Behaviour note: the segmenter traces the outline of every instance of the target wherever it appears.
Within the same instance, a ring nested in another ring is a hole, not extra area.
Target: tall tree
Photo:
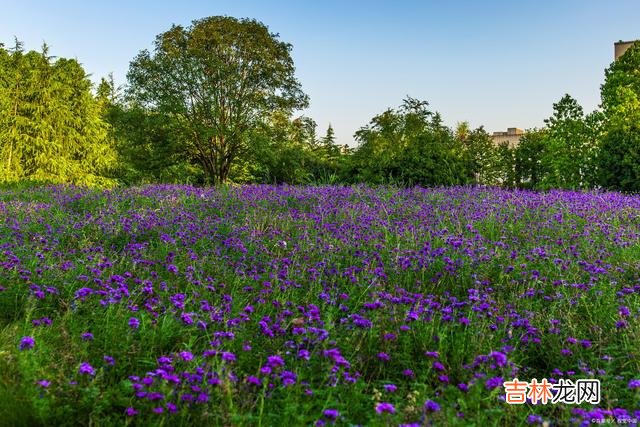
[[[600,183],[604,188],[629,192],[640,192],[640,96],[632,89],[628,87],[619,87],[615,96],[617,102],[607,110],[608,114],[606,128],[598,159]]]
[[[468,183],[468,173],[465,169],[463,151],[455,139],[453,132],[443,124],[439,114],[428,110],[428,102],[407,97],[399,109],[389,109],[373,118],[370,123],[356,132],[355,136],[360,144],[352,158],[354,179],[372,183],[382,183],[391,182],[409,185],[442,185]]]
[[[540,187],[542,182],[549,173],[548,166],[543,160],[546,156],[547,144],[548,138],[546,129],[533,129],[526,132],[520,139],[514,153],[514,172],[515,184],[520,187],[536,189]]]
[[[15,48],[10,51],[0,48],[0,142],[0,181],[11,181],[25,179],[49,182],[65,182],[86,185],[110,185],[115,182],[107,177],[116,160],[115,153],[108,137],[108,125],[102,120],[100,104],[93,95],[91,83],[78,61],[61,58],[54,60],[49,56],[48,48],[45,44],[41,52],[24,52],[20,43],[16,43]]]
[[[596,136],[590,127],[582,108],[575,99],[566,93],[557,103],[553,104],[554,115],[545,120],[548,130],[545,141],[545,154],[542,161],[547,172],[545,176],[541,178],[542,186],[546,188],[586,188],[590,183],[589,173],[592,169],[597,145]]]
[[[472,130],[467,122],[462,122],[457,125],[454,133],[458,144],[462,149],[463,157],[466,163],[466,168],[469,180],[477,184],[490,184],[494,185],[500,183],[500,169],[498,152],[496,147],[488,133],[481,127]]]
[[[640,191],[640,42],[635,42],[624,54],[611,64],[605,72],[605,82],[601,87],[601,96],[604,115],[604,125],[602,142],[598,154],[598,170],[599,182],[604,188],[635,192]]]
[[[640,42],[637,41],[627,49],[625,53],[611,64],[605,71],[605,81],[601,88],[601,93],[602,107],[607,115],[610,109],[622,102],[628,101],[626,95],[620,96],[619,87],[626,87],[633,91],[636,95],[640,96]]]
[[[175,120],[178,124],[190,158],[201,166],[212,183],[224,182],[228,177],[233,163],[246,148],[248,136],[276,109],[287,113],[308,106],[308,99],[294,75],[294,64],[290,55],[291,45],[282,41],[263,24],[255,20],[216,16],[194,21],[190,27],[174,26],[168,31],[157,36],[153,52],[144,50],[132,61],[128,74],[130,98],[137,101],[141,106]]]

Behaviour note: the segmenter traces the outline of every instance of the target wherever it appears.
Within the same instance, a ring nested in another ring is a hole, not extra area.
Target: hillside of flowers
[[[442,188],[246,186],[211,188],[160,185],[102,191],[63,186],[0,190],[0,425],[165,425],[275,426],[280,425],[581,425],[615,420],[633,425],[640,417],[640,197],[614,193],[536,192],[477,187]],[[522,381],[600,379],[600,403],[506,403],[503,382],[518,378]]]

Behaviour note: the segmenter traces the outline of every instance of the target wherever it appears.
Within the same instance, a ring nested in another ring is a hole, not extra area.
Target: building
[[[493,132],[491,137],[495,145],[499,145],[505,142],[508,144],[509,148],[513,148],[517,146],[521,137],[525,134],[524,130],[515,127],[513,128],[508,128],[506,132]]]
[[[616,60],[625,53],[628,48],[632,46],[635,42],[640,40],[628,41],[621,41],[621,40],[615,43],[614,44],[614,60]]]
[[[495,145],[499,145],[505,142],[508,144],[509,148],[513,148],[517,146],[521,138],[525,134],[524,130],[517,128],[508,128],[506,132],[493,132],[491,137]],[[636,42],[640,42],[640,40],[624,41],[621,40],[614,43],[614,60],[617,60],[621,56]]]

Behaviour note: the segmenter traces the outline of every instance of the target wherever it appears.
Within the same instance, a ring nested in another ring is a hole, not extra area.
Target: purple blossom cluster
[[[607,409],[550,408],[576,423],[608,416],[634,417],[640,391],[638,346],[629,344],[638,332],[640,313],[640,254],[640,197],[610,193],[536,192],[464,187],[427,189],[413,188],[246,186],[215,189],[160,185],[98,193],[66,187],[47,188],[50,203],[18,216],[20,205],[0,203],[3,232],[0,241],[0,304],[22,292],[34,309],[13,346],[22,358],[33,358],[55,347],[54,336],[66,333],[68,318],[76,318],[80,326],[65,336],[77,351],[66,356],[74,364],[42,377],[53,364],[41,367],[32,383],[53,400],[72,382],[76,387],[127,384],[127,406],[119,408],[123,417],[163,417],[188,412],[204,415],[210,407],[250,411],[284,397],[316,407],[310,423],[379,423],[390,417],[407,425],[447,425],[446,419],[471,417],[458,401],[480,395],[483,409],[504,405],[504,380],[547,377],[553,384],[561,378],[599,378]],[[361,394],[371,418],[353,419],[351,406],[333,398],[335,390],[354,399]],[[541,424],[550,418],[524,411],[515,423]]]

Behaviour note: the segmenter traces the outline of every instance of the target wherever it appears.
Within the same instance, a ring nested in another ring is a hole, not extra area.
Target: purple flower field
[[[611,420],[633,425],[640,417],[640,197],[613,193],[535,192],[466,187],[439,188],[246,186],[206,189],[184,186],[154,186],[106,191],[54,186],[0,191],[0,419],[11,425],[538,425],[583,425]],[[522,381],[599,379],[601,387],[600,403],[507,404],[503,382],[517,378]]]

